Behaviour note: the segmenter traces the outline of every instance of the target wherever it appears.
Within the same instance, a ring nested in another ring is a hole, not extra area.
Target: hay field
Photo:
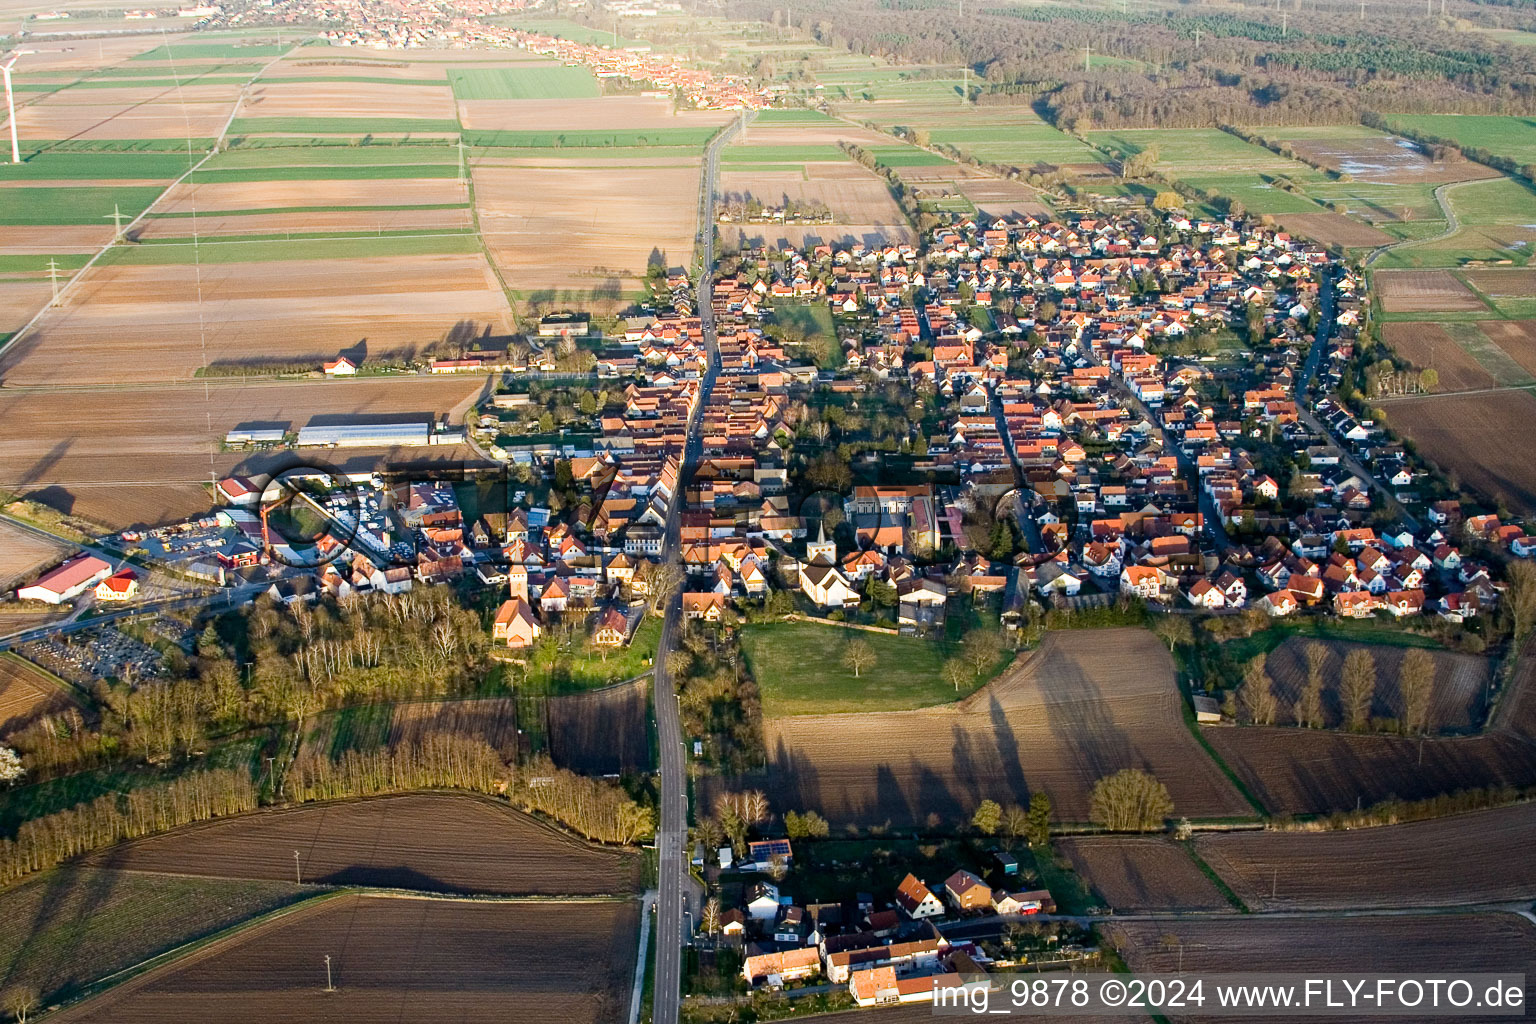
[[[442,794],[415,794],[304,806],[206,822],[133,841],[87,856],[81,863],[124,870],[180,874],[216,878],[290,880],[295,878],[294,850],[298,850],[303,881],[319,884],[384,886],[432,892],[498,895],[595,895],[638,892],[640,857],[632,851],[592,846],[492,799]]]
[[[322,113],[326,117],[455,119],[454,95],[445,82],[442,86],[347,81],[323,82],[263,82],[259,79],[250,89],[240,115],[246,118],[288,117],[312,117]]]
[[[0,420],[9,427],[0,438],[0,489],[15,490],[114,529],[165,522],[206,511],[212,502],[206,487],[211,474],[259,470],[275,460],[218,451],[219,442],[236,424],[275,421],[301,427],[317,414],[390,414],[416,410],[441,415],[467,402],[485,383],[481,378],[412,378],[363,378],[347,381],[303,380],[280,382],[190,382],[122,390],[111,387],[32,391],[0,388]],[[336,454],[326,461],[361,471],[381,459],[438,461],[474,457],[464,445],[423,449],[358,449]],[[107,363],[94,371],[107,377]]]
[[[483,238],[511,288],[524,293],[545,289],[566,290],[612,301],[621,300],[626,278],[643,277],[652,249],[658,249],[668,264],[686,264],[691,257],[697,225],[699,162],[687,166],[656,168],[576,168],[566,169],[478,167],[474,169],[475,195]]]
[[[1536,463],[1522,446],[1491,443],[1494,439],[1520,437],[1536,419],[1536,397],[1524,390],[1505,390],[1490,393],[1458,396],[1450,408],[1443,399],[1428,397],[1393,401],[1388,407],[1388,418],[1393,428],[1417,443],[1420,453],[1444,471],[1455,470],[1463,483],[1493,499],[1506,501],[1512,510],[1536,510]]]
[[[39,716],[63,710],[75,703],[70,691],[63,685],[16,655],[7,652],[0,655],[0,739],[31,724]]]
[[[651,766],[649,680],[642,679],[597,690],[551,697],[546,700],[546,733],[550,755],[557,765],[583,774],[604,775],[647,769]]]
[[[124,984],[57,1016],[60,1021],[161,1022],[171,1020],[311,1024],[322,1011],[324,1020],[362,1024],[386,1020],[452,1020],[468,1024],[522,1019],[561,1024],[598,1024],[623,1018],[633,982],[639,910],[633,901],[572,904],[481,904],[439,900],[344,896],[277,917]],[[323,993],[325,956],[330,956],[336,992]]]
[[[1278,918],[1244,917],[1118,922],[1105,928],[1121,945],[1126,962],[1134,972],[1346,972],[1382,973],[1510,971],[1530,974],[1529,965],[1536,960],[1536,925],[1514,914],[1432,914],[1379,917]],[[1202,1014],[1198,1020],[1251,1019]],[[1462,1017],[1456,1019],[1498,1021],[1499,1017]]]
[[[1374,283],[1380,293],[1383,309],[1388,312],[1413,312],[1436,311],[1451,312],[1480,310],[1485,308],[1475,295],[1460,281],[1446,271],[1378,271],[1373,276]]]
[[[1389,322],[1382,325],[1382,338],[1397,354],[1418,368],[1434,368],[1439,375],[1439,391],[1459,391],[1493,386],[1495,381],[1485,368],[1452,337],[1442,325],[1426,322]]]
[[[1166,783],[1178,814],[1194,817],[1247,816],[1252,809],[1189,735],[1167,650],[1146,630],[1124,629],[1049,633],[1041,648],[961,703],[901,712],[801,716],[765,721],[765,738],[771,766],[765,774],[735,781],[765,788],[778,811],[813,807],[836,823],[917,823],[933,812],[950,821],[967,817],[982,799],[1026,802],[1030,792],[1047,792],[1061,821],[1087,821],[1090,789],[1097,779],[1126,767],[1146,768]]]
[[[36,273],[46,279],[46,267],[50,254],[93,253],[110,240],[112,229],[109,223],[102,225],[8,225],[0,235],[0,256],[25,255],[38,254]]]
[[[1490,321],[1477,324],[1479,330],[1528,373],[1536,376],[1536,321],[1522,320],[1518,321]],[[1527,297],[1536,292],[1526,292]]]
[[[1267,666],[1283,710],[1288,710],[1299,697],[1307,682],[1306,650],[1314,642],[1328,649],[1329,657],[1324,670],[1323,707],[1327,727],[1338,728],[1344,723],[1338,687],[1345,655],[1354,650],[1368,650],[1375,662],[1377,683],[1371,716],[1398,719],[1403,714],[1398,682],[1400,667],[1407,648],[1387,645],[1363,644],[1290,637],[1269,655]],[[1440,650],[1428,650],[1435,667],[1429,716],[1430,729],[1437,731],[1466,732],[1480,727],[1484,715],[1483,694],[1492,673],[1492,663],[1486,658]]]
[[[23,137],[38,139],[160,139],[211,138],[218,134],[239,96],[239,84],[188,85],[179,90],[174,87],[62,90],[17,110],[17,126]]]
[[[1528,855],[1531,836],[1536,832],[1536,802],[1425,821],[1345,831],[1200,834],[1195,841],[1199,853],[1250,908],[1269,910],[1336,908],[1446,906],[1536,899],[1536,859]]]
[[[109,362],[113,380],[145,382],[190,378],[200,367],[216,362],[258,359],[303,360],[362,345],[372,357],[407,356],[438,339],[457,324],[470,321],[477,332],[511,333],[510,309],[493,273],[480,255],[393,256],[313,262],[300,259],[255,263],[138,266],[112,265],[95,267],[76,285],[61,307],[53,310],[0,363],[8,383],[28,385],[64,384],[99,378]],[[114,362],[114,353],[134,352],[132,361]]]
[[[0,592],[8,591],[31,578],[33,574],[60,560],[73,549],[63,541],[50,540],[0,520]]]
[[[1234,909],[1211,880],[1204,875],[1185,850],[1172,840],[1160,837],[1096,836],[1060,839],[1058,845],[1083,880],[1116,911],[1160,911],[1183,910],[1223,911]]]

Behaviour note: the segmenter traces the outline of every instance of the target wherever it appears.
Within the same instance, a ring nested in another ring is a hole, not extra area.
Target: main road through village
[[[689,936],[685,930],[684,911],[688,881],[686,754],[674,684],[667,670],[667,656],[673,649],[681,622],[681,593],[668,603],[655,661],[654,683],[661,779],[661,809],[657,839],[659,867],[659,898],[657,903],[655,975],[652,1018],[655,1024],[676,1024],[679,1015],[682,949]],[[679,515],[684,484],[702,450],[699,424],[720,365],[712,305],[712,284],[714,265],[714,208],[720,150],[755,114],[750,112],[720,133],[707,148],[701,179],[698,219],[701,263],[696,298],[709,359],[690,421],[676,489],[671,501],[664,542],[663,560],[679,558]]]

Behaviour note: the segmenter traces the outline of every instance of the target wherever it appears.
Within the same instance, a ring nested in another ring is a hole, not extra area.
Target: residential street
[[[689,936],[683,913],[689,885],[687,838],[688,820],[685,740],[682,736],[677,696],[665,664],[681,627],[681,593],[669,602],[656,656],[654,686],[661,779],[661,811],[657,836],[659,868],[659,897],[655,935],[657,947],[652,1019],[657,1024],[675,1024],[679,1015],[682,948]],[[708,147],[700,188],[699,239],[704,269],[697,286],[697,304],[710,360],[690,421],[678,485],[670,503],[662,560],[667,561],[679,558],[680,514],[683,486],[700,453],[699,419],[708,401],[719,366],[719,359],[711,298],[714,258],[714,202],[720,151],[753,115],[749,113],[744,121],[738,121],[721,132]]]

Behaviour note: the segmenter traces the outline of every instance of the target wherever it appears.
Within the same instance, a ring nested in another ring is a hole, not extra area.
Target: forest
[[[829,46],[910,63],[969,64],[988,95],[1033,103],[1060,128],[1075,130],[1139,127],[1208,127],[1226,123],[1277,125],[1354,122],[1363,111],[1525,114],[1536,112],[1536,53],[1475,29],[1536,27],[1532,11],[1490,6],[1449,18],[1413,7],[1364,19],[1287,2],[1279,10],[1253,7],[1244,15],[1199,13],[1175,7],[1136,11],[1048,6],[988,7],[959,20],[951,4],[917,0],[829,0],[812,12],[790,11],[794,28]],[[785,25],[785,11],[768,0],[735,0],[727,8],[736,16]]]

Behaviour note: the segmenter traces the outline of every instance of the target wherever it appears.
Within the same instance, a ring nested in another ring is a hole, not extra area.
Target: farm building
[[[30,585],[18,589],[17,598],[24,600],[36,600],[56,605],[72,599],[112,574],[111,566],[102,559],[87,555],[81,555],[64,563],[40,577]]]
[[[130,569],[125,569],[99,582],[94,590],[98,601],[128,601],[137,596],[139,588],[137,573]]]
[[[216,486],[217,495],[220,501],[229,506],[247,506],[259,503],[262,492],[253,482],[246,478],[238,476],[233,476],[219,481]]]
[[[384,423],[357,422],[344,424],[320,425],[308,425],[300,429],[297,443],[302,447],[372,447],[425,446],[431,443],[431,428],[428,422]]]

